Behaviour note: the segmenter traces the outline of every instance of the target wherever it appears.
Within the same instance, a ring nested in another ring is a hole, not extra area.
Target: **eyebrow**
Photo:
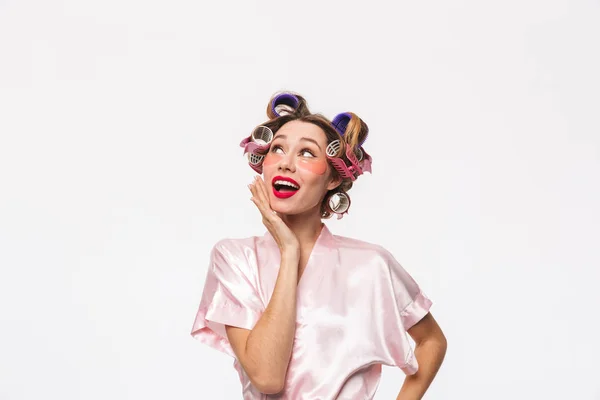
[[[317,141],[311,138],[303,137],[301,137],[300,140],[303,140],[308,141],[313,143],[322,151],[321,147],[320,146],[317,142]],[[276,137],[272,140],[279,138],[287,139],[287,136],[283,134],[279,134],[281,135],[275,136]]]

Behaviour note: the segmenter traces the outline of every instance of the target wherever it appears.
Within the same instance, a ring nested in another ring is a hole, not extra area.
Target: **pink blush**
[[[265,157],[263,161],[263,165],[269,166],[274,164],[278,162],[281,157],[279,155],[272,153],[268,153]]]
[[[300,160],[300,162],[298,162],[298,167],[313,173],[315,174],[322,175],[327,171],[327,162],[325,161]]]

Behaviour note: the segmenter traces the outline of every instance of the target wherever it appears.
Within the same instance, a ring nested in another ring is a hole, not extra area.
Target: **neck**
[[[317,213],[313,212],[309,214],[282,215],[283,220],[296,236],[300,244],[301,251],[306,251],[312,249],[313,246],[320,234],[323,226],[320,215]]]

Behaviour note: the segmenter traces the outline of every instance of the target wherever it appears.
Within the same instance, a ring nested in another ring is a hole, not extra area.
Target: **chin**
[[[272,209],[280,215],[292,216],[296,215],[300,215],[309,213],[310,214],[312,210],[312,208],[304,208],[300,209],[300,208],[289,205],[284,206],[278,205],[280,206],[276,205],[271,207]]]
[[[299,213],[295,209],[294,207],[284,206],[272,206],[271,209],[281,215],[293,215]]]

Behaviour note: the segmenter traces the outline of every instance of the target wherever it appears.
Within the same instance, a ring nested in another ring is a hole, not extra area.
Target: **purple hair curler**
[[[346,113],[341,113],[335,116],[331,123],[338,133],[343,137],[346,131],[348,123],[349,123],[352,117],[351,113],[345,112]],[[368,135],[365,135],[362,141],[357,144],[360,148],[366,140]]]
[[[347,125],[349,122],[351,118],[351,114],[349,113],[341,113],[337,115],[336,115],[332,121],[333,126],[338,132],[343,137],[346,130]]]
[[[299,99],[294,95],[288,93],[284,93],[277,96],[272,100],[271,107],[272,112],[278,117],[288,114],[293,113],[300,104]]]

